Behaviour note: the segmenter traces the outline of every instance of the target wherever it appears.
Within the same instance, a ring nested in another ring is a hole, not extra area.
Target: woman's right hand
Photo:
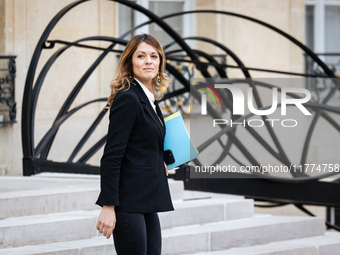
[[[98,231],[109,239],[115,227],[116,221],[116,217],[115,213],[114,206],[106,206],[104,205],[98,219],[97,225],[96,227]]]

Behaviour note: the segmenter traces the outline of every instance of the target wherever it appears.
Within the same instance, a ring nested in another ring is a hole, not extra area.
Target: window
[[[338,66],[339,68],[340,51],[340,25],[339,27],[340,21],[340,6],[326,6],[325,13],[325,52],[328,53],[339,53],[337,56],[326,56],[325,62],[333,66],[334,65]]]
[[[193,9],[193,0],[136,0],[135,2],[159,16],[163,16],[168,14],[191,10]],[[132,11],[131,8],[119,4],[119,35],[121,35],[132,28],[149,20],[147,16],[137,11]],[[182,37],[194,36],[194,29],[193,14],[188,14],[186,15],[178,16],[166,19],[165,22]],[[127,41],[135,35],[143,33],[149,33],[157,39],[163,47],[169,43],[171,43],[173,40],[163,29],[153,22],[152,24],[148,25],[136,30],[131,36],[125,38]],[[179,107],[182,111],[188,111],[189,103],[188,105],[189,92],[180,96],[163,101],[160,105],[162,110],[166,109],[167,113],[177,112]],[[188,76],[192,75],[192,67],[188,69],[189,63],[184,63],[180,61],[171,61],[171,65],[179,70],[185,77],[189,78]],[[171,78],[171,83],[168,92],[171,92],[178,89],[183,88],[182,84],[169,74]],[[165,50],[167,52],[176,50],[181,48],[176,44]],[[192,47],[194,43],[193,39],[185,42]],[[176,57],[181,58],[181,53],[177,53]],[[179,105],[178,101],[184,102]],[[121,46],[122,51],[125,47]]]
[[[190,10],[194,9],[193,8],[193,0],[174,0],[170,1],[162,0],[135,0],[136,3],[151,11],[159,16],[163,16],[172,13]],[[119,35],[121,35],[132,28],[144,22],[149,20],[147,16],[137,11],[133,11],[131,8],[126,6],[122,4],[119,4]],[[189,14],[187,15],[174,17],[165,20],[170,26],[173,29],[180,35],[183,37],[192,36],[193,34],[193,15]],[[143,27],[137,30],[131,35],[125,38],[127,40],[131,39],[134,35],[144,33],[148,33],[154,36],[160,42],[162,46],[171,41],[172,41],[170,37],[164,30],[154,23]],[[176,45],[170,48],[173,49],[179,48]],[[187,44],[192,44],[192,42],[188,40]]]
[[[306,43],[319,57],[322,60],[327,64],[330,69],[334,71],[337,76],[340,72],[340,25],[340,0],[306,0]],[[329,79],[308,79],[307,88],[312,92],[312,100],[319,102],[322,102],[334,85]],[[321,69],[316,65],[312,59],[306,57],[306,67],[307,73],[319,73]],[[338,90],[332,97],[329,102],[330,105],[340,107],[340,94]]]
[[[340,25],[340,0],[306,0],[306,42],[307,46],[311,48],[315,52],[320,54],[319,57],[332,69],[340,73]],[[322,54],[327,53],[327,56]]]
[[[314,6],[308,6],[307,4],[306,9],[306,44],[309,48],[314,49]]]
[[[163,16],[169,14],[183,11],[183,7],[184,3],[182,2],[168,2],[150,1],[150,6],[149,4],[150,11],[151,11],[155,13],[159,16]],[[150,27],[149,33],[159,40],[160,44],[163,46],[168,43],[172,42],[172,38],[161,28],[156,24],[151,24]],[[178,16],[176,17],[170,18],[165,20],[170,27],[174,30],[180,35],[183,35],[183,27],[182,29],[183,20],[182,16]],[[176,45],[175,48],[173,46],[172,49],[178,48]]]

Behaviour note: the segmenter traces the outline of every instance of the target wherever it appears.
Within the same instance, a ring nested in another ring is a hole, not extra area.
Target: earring
[[[158,71],[158,75],[157,82],[160,83],[161,83],[161,79],[160,78],[159,73]]]
[[[133,78],[131,72],[129,75],[129,81],[132,82]]]

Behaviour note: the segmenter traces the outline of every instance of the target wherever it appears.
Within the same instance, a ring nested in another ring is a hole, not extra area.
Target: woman
[[[111,84],[111,94],[108,100],[110,107],[110,120],[107,141],[101,161],[101,192],[96,203],[103,207],[98,220],[97,230],[109,239],[112,233],[117,254],[131,254],[135,255],[144,254],[156,255],[161,253],[161,230],[157,212],[174,210],[169,190],[167,179],[168,174],[163,151],[164,146],[165,126],[162,114],[155,99],[156,91],[168,87],[170,79],[164,72],[165,68],[165,57],[163,49],[157,40],[149,34],[136,35],[130,40],[122,54],[117,69],[117,73]]]

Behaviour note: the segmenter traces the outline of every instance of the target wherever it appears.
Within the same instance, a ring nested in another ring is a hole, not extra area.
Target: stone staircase
[[[201,192],[185,191],[181,181],[168,180],[175,209],[175,211],[159,213],[162,229],[162,254],[241,255],[248,254],[255,255],[335,255],[340,254],[340,233],[336,232],[325,231],[324,219],[316,217],[257,215],[253,213],[254,209],[253,200],[238,196]],[[94,204],[99,192],[99,177],[80,175],[73,175],[51,174],[46,173],[32,177],[0,177],[0,255],[50,254],[57,255],[70,255],[115,254],[112,237],[108,240],[99,234],[95,227],[100,208]]]

